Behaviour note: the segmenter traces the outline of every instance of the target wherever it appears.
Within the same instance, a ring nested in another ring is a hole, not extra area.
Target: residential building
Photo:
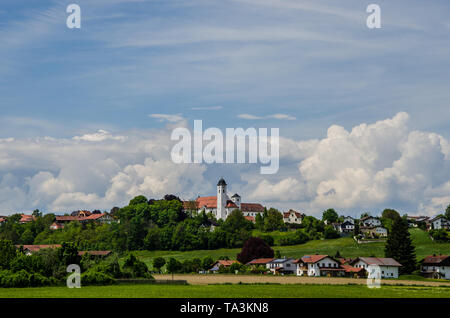
[[[239,263],[238,261],[234,260],[217,260],[213,265],[211,269],[208,271],[215,273],[216,273],[219,271],[220,267],[224,267],[227,268],[231,266],[231,265],[235,263]]]
[[[399,269],[402,265],[392,258],[387,258],[365,257],[358,257],[349,264],[356,268],[364,268],[368,273],[372,273],[378,270],[380,271],[380,278],[398,278],[399,273]]]
[[[421,262],[421,274],[425,277],[431,278],[450,279],[450,255],[432,255],[430,256],[426,256]]]
[[[31,222],[35,220],[35,217],[33,215],[29,215],[23,214],[21,215],[21,219],[18,221],[22,224]]]
[[[291,209],[287,212],[284,212],[283,215],[283,221],[286,223],[301,224],[303,219],[305,215],[299,212],[298,212]]]
[[[251,261],[246,264],[247,265],[252,267],[263,266],[267,268],[269,268],[268,264],[273,260],[275,259],[273,258],[258,258],[260,259],[255,259]]]
[[[344,220],[344,222],[339,225],[338,230],[341,233],[352,233],[354,231],[355,227],[354,223],[353,223],[348,220]]]
[[[360,278],[365,277],[367,276],[367,272],[364,267],[363,269],[362,267],[358,268],[352,266],[347,264],[342,264],[341,266],[345,271],[345,276],[347,277],[356,278]]]
[[[361,226],[370,227],[382,226],[381,222],[378,218],[370,216],[363,217],[360,221]]]
[[[354,218],[349,216],[346,217],[345,216],[342,223],[349,222],[354,225],[356,222]]]
[[[82,219],[84,221],[94,221],[102,223],[110,223],[114,220],[113,219],[108,213],[103,213],[99,214],[92,214]]]
[[[296,270],[296,268],[295,259],[291,258],[281,258],[279,259],[274,259],[270,261],[266,264],[266,267],[274,274],[295,274]]]
[[[373,237],[371,238],[380,237],[386,237],[388,236],[388,232],[387,229],[381,226],[371,226],[373,227],[363,226],[365,227],[360,227],[360,231],[367,237]]]
[[[50,227],[51,230],[57,230],[62,229],[64,228],[64,224],[63,223],[55,222],[51,224]]]
[[[422,223],[427,224],[429,221],[429,217],[425,216],[409,216],[408,214],[407,218],[408,224],[411,227],[418,227],[418,224]]]
[[[345,269],[342,268],[339,261],[327,255],[306,255],[301,258],[295,261],[296,267],[296,272],[297,276],[305,276],[303,275],[312,276],[345,276]]]
[[[449,230],[450,228],[450,221],[443,216],[441,215],[439,215],[430,220],[432,230],[433,229],[437,229],[435,230],[444,229]]]
[[[51,248],[52,249],[60,248],[62,246],[59,244],[52,244],[48,245],[16,245],[16,248],[18,248],[22,247],[26,255],[30,255],[39,251],[43,249]]]

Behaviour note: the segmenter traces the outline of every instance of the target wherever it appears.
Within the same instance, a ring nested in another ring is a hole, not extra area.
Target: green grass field
[[[346,257],[369,256],[374,255],[378,257],[384,257],[384,243],[375,243],[357,244],[351,237],[343,238],[328,240],[320,240],[310,241],[304,244],[291,246],[275,246],[274,249],[280,251],[282,256],[298,258],[304,255],[311,254],[326,254],[334,256],[337,250],[342,256]],[[215,250],[202,250],[179,252],[181,251],[137,251],[136,254],[151,268],[154,257],[163,257],[167,259],[173,257],[181,261],[197,257],[202,258],[206,256],[211,256],[214,260],[224,255],[234,260],[241,249],[219,249]],[[426,232],[419,229],[410,229],[411,234],[416,251],[418,261],[427,255],[434,254],[450,254],[450,243],[437,243],[431,240]],[[276,235],[283,235],[279,233]]]
[[[111,286],[89,286],[78,289],[71,289],[63,287],[23,288],[0,289],[0,298],[117,298],[236,298],[316,298],[320,297],[327,298],[370,298],[374,297],[385,298],[450,298],[450,287],[391,286],[383,286],[378,289],[370,289],[364,285],[201,285],[115,285]]]

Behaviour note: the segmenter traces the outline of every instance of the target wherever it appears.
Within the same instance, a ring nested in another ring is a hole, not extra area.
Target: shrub
[[[446,230],[442,229],[438,229],[440,230],[431,230],[430,233],[431,237],[437,242],[441,242],[444,243],[450,241],[450,238]]]
[[[153,278],[148,269],[147,265],[143,262],[136,258],[131,252],[125,260],[122,272],[122,275],[127,278]]]
[[[115,283],[115,279],[112,277],[104,273],[90,270],[80,275],[82,276],[81,277],[81,284],[84,285],[110,285]]]

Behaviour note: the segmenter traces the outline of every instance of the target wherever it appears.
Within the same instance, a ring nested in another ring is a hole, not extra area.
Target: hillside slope
[[[338,238],[340,239],[320,240],[310,241],[304,244],[289,246],[275,246],[274,249],[280,251],[282,256],[297,258],[309,254],[326,254],[334,256],[337,250],[344,257],[371,256],[384,257],[384,243],[378,243],[358,244],[351,238]],[[136,255],[138,256],[151,267],[153,258],[158,257],[163,257],[167,259],[173,257],[181,261],[187,259],[191,259],[196,257],[203,258],[210,255],[214,260],[226,255],[231,259],[235,259],[240,249],[218,249],[216,250],[202,250],[179,252],[181,251],[135,251]],[[450,254],[450,243],[437,243],[431,240],[425,231],[418,229],[409,229],[416,249],[417,259],[420,260],[427,255],[434,254]]]

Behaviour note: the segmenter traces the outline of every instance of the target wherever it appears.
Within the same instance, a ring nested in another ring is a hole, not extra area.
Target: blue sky
[[[399,127],[408,126],[408,130],[439,134],[443,139],[450,139],[450,88],[450,2],[443,1],[373,1],[381,6],[382,29],[366,28],[366,7],[370,2],[353,1],[247,0],[154,0],[80,0],[58,1],[4,0],[0,5],[0,138],[22,140],[48,137],[65,139],[92,134],[101,129],[118,136],[152,131],[158,134],[167,128],[167,120],[162,120],[160,115],[183,118],[191,126],[194,119],[202,119],[205,127],[280,127],[280,136],[298,141],[326,139],[329,126],[338,125],[348,130],[363,123],[369,124],[394,118],[398,113],[407,112],[408,121],[397,120]],[[50,172],[55,179],[61,178],[64,164],[32,166],[25,164],[17,167],[0,167],[1,177],[13,175],[19,188],[24,191],[23,205],[3,204],[0,188],[0,206],[9,210],[30,208],[30,180],[41,172]],[[301,181],[304,176],[298,175],[301,158],[286,157],[278,179],[264,180],[274,185],[292,177]],[[243,191],[252,188],[240,169],[224,167],[222,171],[206,169],[207,180],[227,174]],[[82,29],[68,29],[66,8],[69,3],[77,3],[82,9]],[[404,200],[388,199],[373,204],[378,207],[387,204],[417,211],[424,209],[420,200],[409,206]],[[269,201],[284,208],[290,206],[309,207],[312,196],[299,200],[289,197],[285,203]],[[433,192],[428,199],[446,196],[434,188],[444,186],[441,181],[426,188]],[[106,183],[90,191],[102,198],[108,188]],[[127,164],[142,164],[145,154],[138,159],[117,163],[122,169]],[[49,202],[40,203],[43,209],[63,209],[67,205],[53,205]],[[355,203],[341,208],[357,212],[361,207]],[[73,185],[67,187],[77,193],[84,192]],[[15,158],[19,151],[8,153],[8,158]],[[251,179],[263,180],[248,172]]]
[[[332,124],[341,124],[348,128],[357,123],[382,119],[406,110],[417,129],[432,130],[449,136],[449,62],[450,44],[448,15],[450,4],[446,1],[432,1],[424,8],[421,1],[377,1],[382,10],[382,29],[370,30],[365,25],[367,4],[360,1],[258,1],[254,0],[236,1],[2,1],[0,12],[1,56],[0,105],[3,117],[10,118],[0,131],[2,137],[36,135],[68,136],[77,131],[106,127],[113,130],[146,129],[160,125],[146,116],[152,113],[180,114],[190,119],[203,119],[212,126],[249,125],[280,126],[280,121],[268,119],[254,123],[236,117],[243,113],[264,116],[280,112],[292,116],[298,120],[283,123],[282,135],[323,136],[327,127]],[[82,8],[82,27],[79,31],[65,27],[66,5],[75,2]],[[219,111],[193,111],[192,107],[223,106]]]

